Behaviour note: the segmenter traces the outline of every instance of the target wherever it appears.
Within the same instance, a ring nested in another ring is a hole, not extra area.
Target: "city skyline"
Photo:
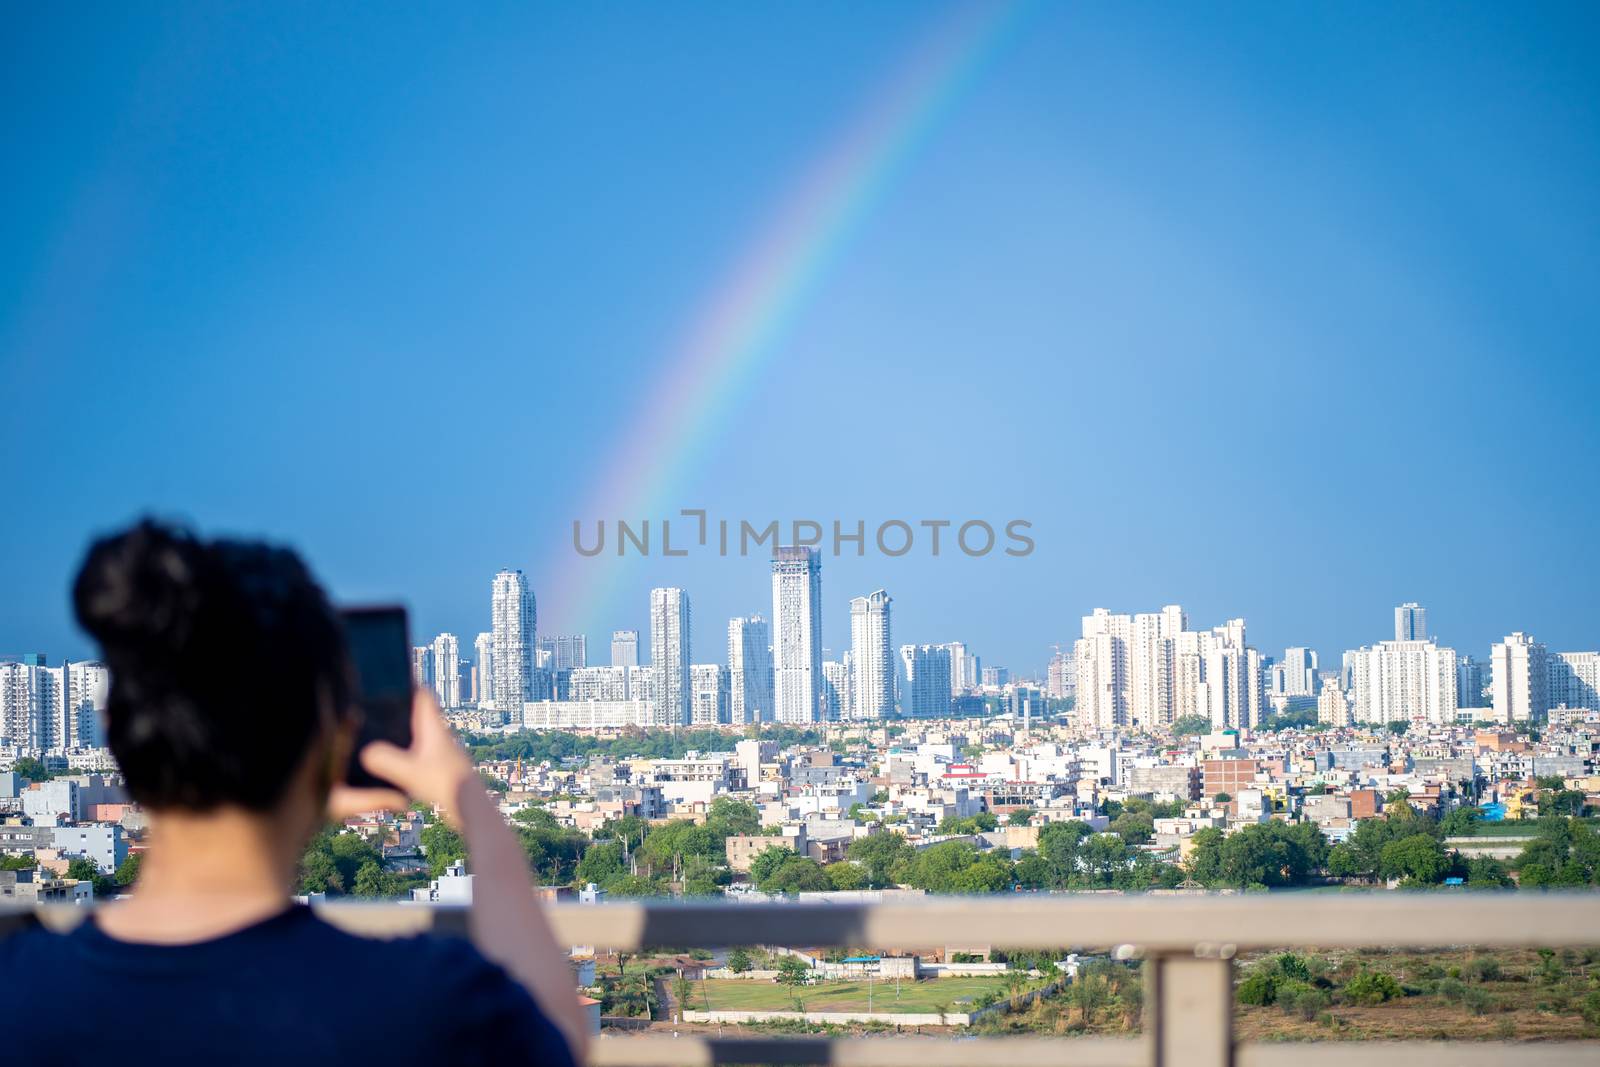
[[[502,565],[525,570],[556,634],[645,627],[651,587],[688,588],[703,619],[767,612],[753,560],[584,558],[570,548],[573,521],[662,519],[687,508],[733,517],[1029,519],[1037,549],[1028,557],[829,557],[821,610],[835,655],[849,598],[887,587],[906,636],[958,633],[990,661],[1035,668],[1093,606],[1179,603],[1206,620],[1245,615],[1261,648],[1336,651],[1385,637],[1384,612],[1414,599],[1447,645],[1478,651],[1518,629],[1563,648],[1595,646],[1600,583],[1583,535],[1600,517],[1580,473],[1600,466],[1593,404],[1599,138],[1586,103],[1600,95],[1590,8],[1268,11],[1184,12],[1032,5],[1006,28],[1008,5],[819,5],[804,12],[517,12],[445,33],[417,13],[216,11],[188,20],[41,10],[10,40],[0,77],[36,103],[0,139],[24,167],[0,211],[0,376],[19,403],[0,427],[0,451],[25,473],[0,544],[8,585],[0,649],[93,653],[72,625],[66,589],[90,536],[146,511],[296,545],[341,601],[406,600],[421,632],[481,632],[480,582]],[[666,467],[625,462],[637,432]],[[706,353],[716,373],[684,374],[686,353]],[[531,100],[509,114],[485,101]]]

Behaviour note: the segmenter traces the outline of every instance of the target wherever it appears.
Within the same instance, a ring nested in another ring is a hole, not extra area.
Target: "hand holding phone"
[[[408,622],[404,607],[388,605],[345,609],[341,613],[357,684],[357,701],[362,721],[346,772],[345,782],[359,788],[395,788],[395,783],[388,782],[367,770],[360,760],[361,750],[374,741],[384,741],[404,749],[411,745],[414,684],[411,671]]]

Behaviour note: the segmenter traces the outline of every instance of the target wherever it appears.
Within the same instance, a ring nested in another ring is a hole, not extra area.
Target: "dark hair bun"
[[[77,617],[86,630],[100,642],[110,659],[120,659],[124,653],[145,657],[179,654],[188,646],[204,603],[208,551],[185,529],[161,526],[146,519],[123,533],[94,542],[75,582],[73,594]]]
[[[275,804],[316,738],[351,707],[351,675],[341,623],[311,573],[291,550],[258,542],[199,539],[188,530],[147,520],[92,545],[74,583],[73,598],[79,622],[100,642],[112,678],[105,715],[107,741],[135,800],[153,809],[209,810],[225,804],[266,811]]]

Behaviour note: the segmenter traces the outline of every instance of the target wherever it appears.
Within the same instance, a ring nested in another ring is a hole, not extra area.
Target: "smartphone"
[[[414,685],[412,674],[407,614],[404,607],[392,605],[349,607],[340,612],[356,677],[356,701],[361,713],[361,725],[345,778],[351,786],[393,788],[391,784],[365,770],[359,762],[359,751],[370,741],[383,740],[408,748],[412,739],[411,723]]]

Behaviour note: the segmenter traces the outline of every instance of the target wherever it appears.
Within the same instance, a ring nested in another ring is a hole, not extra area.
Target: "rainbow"
[[[667,505],[686,472],[713,440],[728,411],[772,353],[867,216],[886,198],[907,161],[946,117],[1013,33],[1027,4],[1006,1],[958,5],[934,25],[901,66],[794,187],[713,296],[693,319],[627,436],[618,444],[581,511],[586,543],[593,543],[595,520],[607,521],[607,552],[588,560],[575,553],[567,526],[549,566],[538,575],[548,587],[539,613],[565,632],[584,632],[609,607],[626,560],[614,556],[614,521],[675,518],[680,504]],[[685,519],[685,532],[695,529],[693,520]]]

